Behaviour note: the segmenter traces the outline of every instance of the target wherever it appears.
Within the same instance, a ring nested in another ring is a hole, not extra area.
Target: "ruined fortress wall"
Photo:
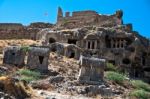
[[[36,22],[38,23],[32,23],[28,26],[23,26],[22,24],[18,23],[0,23],[0,39],[31,39],[36,40],[36,36],[39,31],[43,28],[49,28],[53,26],[52,24],[40,22]]]
[[[1,29],[4,30],[16,30],[23,29],[25,27],[21,24],[17,23],[0,23],[0,31]]]
[[[88,15],[89,16],[93,15],[97,15],[98,14],[94,11],[77,11],[72,13],[72,17],[87,16]]]
[[[68,28],[72,28],[84,26],[96,25],[97,26],[113,26],[120,25],[122,24],[122,20],[123,12],[121,11],[116,11],[116,13],[112,15],[101,15],[94,11],[86,10],[88,11],[79,11],[73,12],[71,16],[70,17],[70,12],[66,12],[65,16],[63,16],[63,13],[61,9],[59,7],[58,16],[59,14],[57,21],[57,25],[63,27]]]
[[[31,31],[31,30],[22,29],[20,30],[0,30],[0,39],[31,39],[35,40],[36,38],[36,32]]]

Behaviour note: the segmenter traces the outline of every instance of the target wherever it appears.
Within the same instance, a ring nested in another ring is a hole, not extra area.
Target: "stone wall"
[[[109,26],[107,27],[112,26],[121,25],[122,23],[122,19],[123,13],[120,9],[118,12],[117,10],[115,14],[111,15],[101,15],[94,11],[89,10],[85,11],[80,11],[72,12],[72,15],[70,15],[70,12],[66,12],[65,15],[66,16],[63,16],[63,12],[61,8],[60,7],[58,11],[57,22],[57,27],[70,28],[75,28],[85,26],[89,26],[93,25],[100,26]]]
[[[22,24],[16,23],[0,23],[0,39],[31,39],[36,40],[36,36],[39,31],[44,28],[50,28],[54,25],[47,23],[38,22],[36,23],[32,23],[28,26],[23,26]]]
[[[23,28],[25,27],[21,24],[19,23],[0,23],[0,30],[18,30]]]

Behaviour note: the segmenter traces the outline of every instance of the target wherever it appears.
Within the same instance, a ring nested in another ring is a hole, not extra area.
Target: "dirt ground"
[[[36,98],[43,99],[79,99],[94,99],[92,98],[86,97],[83,95],[81,95],[77,94],[76,90],[81,88],[84,87],[76,82],[79,72],[79,68],[80,68],[77,60],[68,58],[64,56],[57,55],[56,53],[50,53],[50,57],[49,62],[50,63],[48,67],[49,68],[49,72],[47,76],[42,79],[38,80],[40,81],[35,81],[36,87],[42,86],[44,84],[45,87],[48,83],[48,85],[53,87],[54,89],[50,91],[45,89],[46,90],[42,89],[46,87],[35,89],[34,90],[34,94],[36,94],[36,96],[31,98],[34,99],[38,99]],[[28,46],[34,44],[38,44],[38,42],[31,40],[27,40],[21,39],[23,40],[0,40],[0,64],[2,67],[6,67],[2,64],[2,61],[3,57],[2,52],[4,48],[10,45],[17,45]],[[63,81],[61,81],[57,83],[52,83],[50,82],[50,78],[54,78],[58,76],[63,77]],[[12,72],[13,72],[17,70],[17,68],[12,66],[5,66]],[[113,87],[115,90],[122,89],[122,87],[118,86],[120,87],[113,86]],[[123,88],[124,93],[129,91]],[[111,99],[120,99],[122,98],[115,97]],[[96,97],[96,99],[100,99],[102,98]],[[30,85],[33,87],[34,83]],[[122,95],[118,96],[120,97]]]

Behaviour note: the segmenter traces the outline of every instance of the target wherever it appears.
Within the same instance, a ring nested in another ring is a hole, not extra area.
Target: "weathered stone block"
[[[6,64],[10,64],[18,66],[20,66],[24,65],[25,51],[22,50],[21,47],[17,46],[8,46],[10,47],[6,47],[4,50],[4,54],[3,63]]]
[[[105,59],[91,58],[86,57],[82,56],[81,55],[79,62],[79,64],[81,67],[78,80],[80,80],[78,81],[82,83],[95,84],[99,84],[97,83],[103,81],[103,77],[105,64]]]
[[[49,48],[39,47],[31,47],[29,50],[28,54],[27,65],[30,69],[33,69],[38,70],[42,72],[46,72],[48,69],[48,65],[49,61],[48,63],[49,57],[49,52],[50,54]]]

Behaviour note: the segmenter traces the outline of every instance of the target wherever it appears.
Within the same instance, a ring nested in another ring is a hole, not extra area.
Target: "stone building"
[[[22,47],[16,46],[8,46],[10,47],[6,47],[4,50],[4,54],[3,63],[5,64],[9,64],[19,66],[23,66],[24,65],[25,53],[21,48]]]
[[[49,59],[49,52],[50,54],[49,48],[43,47],[30,47],[29,51],[28,52],[27,66],[29,69],[38,70],[42,72],[44,72],[48,71]]]
[[[122,21],[123,12],[120,10],[116,11],[116,13],[112,15],[101,15],[94,11],[89,10],[85,11],[78,11],[72,12],[72,16],[70,13],[71,12],[66,12],[64,17],[63,15],[63,12],[61,8],[59,6],[58,10],[57,23],[57,27],[70,28],[75,28],[85,26],[94,26],[92,25],[101,26],[106,26],[110,27],[111,26],[122,25],[123,22]]]
[[[94,58],[90,58],[82,56],[81,55],[79,62],[79,64],[81,67],[78,80],[79,80],[79,82],[83,83],[94,84],[98,84],[102,82],[103,81],[104,73],[105,63],[106,65],[105,59]]]
[[[143,68],[149,66],[148,57],[149,57],[148,52],[149,54],[149,40],[142,36],[137,32],[132,30],[132,24],[123,24],[122,21],[123,12],[121,11],[117,11],[116,14],[112,15],[101,15],[93,11],[85,11],[73,12],[72,16],[69,16],[69,13],[66,14],[66,17],[63,17],[61,8],[59,8],[58,14],[58,18],[57,23],[55,28],[51,29],[44,29],[40,31],[37,35],[38,39],[40,40],[42,44],[47,46],[54,45],[59,42],[59,45],[63,46],[61,52],[62,54],[71,58],[74,58],[79,59],[79,56],[82,55],[86,57],[93,57],[105,59],[110,63],[114,64],[114,65],[119,67],[122,71],[127,73],[131,77],[137,78],[141,78],[145,77],[144,71],[146,70]],[[92,21],[90,20],[94,20],[95,16],[97,16],[99,21]],[[73,21],[77,24],[75,25],[71,25]],[[63,23],[64,20],[67,21],[65,25]],[[68,27],[68,26],[72,26],[73,27]],[[88,24],[85,23],[87,22]]]

